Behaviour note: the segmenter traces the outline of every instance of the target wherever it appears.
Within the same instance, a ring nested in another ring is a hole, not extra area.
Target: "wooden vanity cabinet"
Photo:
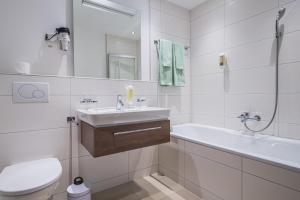
[[[81,141],[82,145],[86,148],[93,157],[98,157],[116,153],[145,147],[159,144],[166,143],[170,141],[170,120],[159,120],[161,121],[144,122],[140,123],[117,125],[113,125],[101,127],[94,127],[89,124],[85,122],[81,121]]]

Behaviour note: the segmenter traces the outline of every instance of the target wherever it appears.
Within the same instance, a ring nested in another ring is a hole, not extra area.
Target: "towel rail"
[[[157,46],[159,44],[159,40],[154,40],[154,44]],[[186,49],[184,50],[187,50],[191,48],[188,46],[183,47]]]

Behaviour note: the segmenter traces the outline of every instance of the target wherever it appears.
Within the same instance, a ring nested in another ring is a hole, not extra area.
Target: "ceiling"
[[[195,8],[197,6],[206,1],[207,0],[168,0],[168,1],[178,5],[179,6],[183,7],[190,10],[191,9]]]

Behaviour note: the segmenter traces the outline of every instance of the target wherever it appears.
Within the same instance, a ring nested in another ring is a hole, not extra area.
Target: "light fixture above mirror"
[[[125,6],[115,3],[111,1],[105,0],[83,0],[82,3],[84,5],[92,8],[99,9],[111,12],[115,12],[121,14],[128,15],[126,16],[131,16],[131,17],[136,15],[137,13],[137,11],[131,8],[129,8]]]

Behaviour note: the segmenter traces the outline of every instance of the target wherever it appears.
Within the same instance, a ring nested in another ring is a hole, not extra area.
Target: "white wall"
[[[140,80],[140,74],[142,70],[141,68],[140,59],[140,40],[137,40],[120,37],[118,36],[108,35],[106,36],[107,44],[107,55],[111,54],[126,55],[132,56],[135,58],[135,62],[134,66],[135,70],[132,71],[127,74],[127,77],[136,77],[130,79],[136,80]],[[110,70],[117,67],[110,66]],[[124,78],[124,73],[123,76]],[[126,78],[129,79],[131,78]]]
[[[175,5],[165,0],[150,0],[151,28],[151,34],[150,38],[151,46],[151,70],[152,80],[158,80],[158,58],[156,48],[153,42],[155,40],[164,39],[168,39],[172,41],[184,44],[186,46],[190,46],[190,18],[188,10]],[[190,116],[191,111],[190,102],[191,101],[190,94],[190,60],[189,49],[185,56],[185,67],[186,85],[183,87],[163,87],[159,86],[159,100],[160,106],[165,107],[171,108],[171,123],[174,124],[190,122]]]
[[[72,30],[73,26],[73,13],[72,0],[54,0],[50,1],[30,0],[25,1],[11,0],[0,6],[0,22],[2,29],[0,40],[0,72],[5,73],[16,73],[15,66],[16,62],[27,62],[31,64],[31,74],[70,76],[74,75],[73,64],[73,51],[66,52],[57,51],[58,47],[57,42],[44,42],[44,35],[47,33],[53,33],[57,27],[63,26],[68,27]],[[148,0],[132,0],[124,1],[112,0],[137,9],[141,11],[142,33],[144,39],[140,42],[142,51],[141,60],[143,68],[141,75],[141,80],[151,80],[149,66],[150,66],[149,53],[149,4]]]
[[[0,116],[1,123],[0,130],[0,169],[8,165],[24,161],[51,157],[55,157],[59,159],[63,166],[63,177],[61,181],[61,185],[57,191],[61,198],[68,184],[69,144],[69,125],[66,121],[67,116],[76,116],[76,108],[80,107],[79,100],[85,97],[90,97],[99,101],[97,106],[102,107],[110,107],[115,106],[116,98],[117,94],[125,94],[125,89],[128,84],[134,85],[137,95],[146,97],[148,101],[148,105],[153,106],[157,106],[157,84],[153,82],[129,81],[114,81],[97,79],[69,78],[37,76],[5,75],[0,75],[0,93],[1,113],[7,113]],[[121,153],[98,158],[93,158],[84,148],[80,143],[80,128],[73,123],[73,176],[80,175],[84,177],[88,183],[92,184],[93,191],[99,191],[111,186],[126,182],[134,178],[149,174],[157,169],[157,147],[155,146]],[[50,85],[50,98],[49,103],[15,104],[12,103],[12,85],[13,81],[40,82],[48,82]]]
[[[0,95],[1,111],[6,114],[1,116],[0,137],[0,170],[8,165],[29,160],[51,157],[58,157],[63,166],[63,177],[55,198],[61,200],[66,198],[65,190],[68,184],[69,159],[69,125],[66,121],[67,116],[75,116],[80,99],[88,96],[99,100],[99,107],[115,106],[116,94],[125,94],[125,87],[129,84],[134,85],[137,95],[146,97],[149,106],[157,106],[161,100],[163,106],[172,107],[172,119],[177,121],[189,121],[189,83],[187,78],[187,86],[183,88],[160,88],[162,96],[160,101],[157,94],[158,90],[157,82],[127,81],[117,81],[98,79],[38,76],[10,75],[0,74]],[[11,1],[3,4],[1,15],[1,24],[8,24],[18,30],[23,27],[23,36],[17,38],[18,42],[12,43],[14,51],[9,51],[2,55],[3,50],[1,48],[1,55],[11,56],[10,60],[15,60],[19,57],[26,61],[31,58],[30,62],[35,63],[39,73],[50,73],[49,69],[53,70],[53,75],[71,75],[66,69],[72,69],[74,64],[62,65],[61,51],[54,47],[50,48],[53,54],[52,58],[42,59],[36,59],[42,54],[39,47],[44,43],[42,37],[37,44],[35,40],[45,33],[53,31],[58,25],[67,25],[58,21],[65,19],[72,21],[71,6],[70,0],[55,2],[30,0],[23,3],[18,1]],[[135,178],[147,175],[157,170],[158,162],[158,152],[156,146],[121,153],[94,159],[80,144],[80,127],[73,125],[72,129],[73,135],[73,177],[79,174],[85,178],[87,182],[92,184],[93,192],[99,191],[128,181]],[[13,104],[11,87],[14,81],[48,82],[50,86],[50,102],[45,104]],[[180,35],[165,35],[169,38],[189,45],[189,19],[187,11],[167,3],[162,3],[162,7],[169,15],[165,14],[166,20],[180,19],[182,23]],[[7,12],[16,9],[14,5],[18,5],[16,15],[22,15],[9,23],[2,20],[7,18]],[[11,49],[3,36],[0,43],[3,49]],[[140,1],[127,1],[140,6],[145,10],[149,4],[144,4]],[[145,47],[151,41],[142,41],[142,48],[147,51]],[[69,60],[74,59],[70,51],[65,57]],[[160,33],[174,32],[171,28]],[[28,13],[20,9],[28,6]],[[1,63],[0,69],[10,65]],[[178,10],[180,16],[171,16]],[[142,58],[145,65],[151,63]],[[143,31],[149,31],[149,27],[145,27]],[[144,73],[144,78],[151,75]],[[164,21],[165,26],[170,21]],[[187,57],[187,66],[190,61]],[[190,67],[187,67],[187,74]],[[57,14],[52,16],[53,12]],[[145,18],[150,17],[142,15]],[[150,34],[146,32],[141,34]],[[61,71],[65,73],[56,73]],[[15,31],[12,35],[17,34]],[[147,57],[144,53],[142,56]]]
[[[0,49],[0,71],[6,73],[17,73],[14,69],[15,63],[18,62],[23,61],[31,63],[32,68],[31,73],[36,74],[59,75],[64,76],[69,75],[73,75],[73,56],[71,51],[66,53],[61,51],[57,51],[57,43],[47,43],[43,40],[46,33],[53,33],[58,26],[66,26],[72,29],[72,0],[54,0],[50,1],[32,0],[23,1],[15,0],[5,1],[0,7],[0,22],[1,26]],[[53,45],[52,49],[47,45]]]
[[[98,98],[100,107],[114,106],[117,93],[125,93],[125,87],[129,84],[133,84],[138,95],[147,97],[149,105],[154,106],[158,105],[172,108],[172,124],[189,122],[191,114],[194,122],[237,129],[241,128],[239,121],[235,117],[243,110],[258,111],[264,113],[263,117],[268,117],[272,111],[274,91],[274,63],[270,61],[270,54],[273,43],[274,21],[278,7],[277,0],[252,1],[241,0],[235,1],[211,0],[191,12],[162,0],[151,0],[151,40],[142,42],[151,44],[151,68],[153,72],[157,66],[157,57],[155,47],[152,43],[154,39],[166,38],[192,46],[191,52],[187,52],[186,65],[187,85],[182,88],[157,86],[157,82],[126,81],[38,76],[0,75],[0,103],[2,113],[0,131],[0,169],[7,165],[23,161],[54,156],[60,159],[64,168],[64,175],[61,186],[56,197],[60,200],[65,198],[65,190],[68,179],[68,158],[69,126],[66,121],[67,116],[74,115],[80,99],[84,97]],[[1,25],[12,28],[11,36],[17,40],[10,45],[8,34],[0,38],[0,55],[5,64],[1,64],[0,69],[13,65],[8,60],[27,60],[33,63],[37,72],[52,70],[53,74],[67,75],[73,67],[68,61],[72,60],[72,55],[61,55],[61,51],[43,46],[43,38],[39,37],[46,32],[51,32],[59,25],[65,25],[71,21],[71,0],[47,1],[29,0],[25,2],[12,0],[1,5],[0,19]],[[276,124],[267,132],[283,137],[299,138],[300,117],[299,94],[300,89],[299,78],[300,69],[299,44],[299,0],[283,5],[288,8],[285,18],[285,34],[281,52],[279,113]],[[73,126],[73,141],[74,175],[80,174],[93,185],[93,190],[98,191],[127,181],[134,177],[145,175],[157,168],[157,146],[94,159],[78,143],[79,127]],[[12,81],[33,81],[50,83],[50,102],[46,104],[12,104]],[[225,51],[229,58],[229,72],[224,76],[223,71],[218,68],[218,54]],[[18,16],[8,21],[4,10]],[[145,8],[140,1],[127,1]],[[191,53],[191,74],[189,70],[189,53]],[[22,37],[18,37],[17,29],[22,31]],[[53,53],[44,53],[49,50]]]
[[[150,62],[150,57],[149,59],[150,51],[150,43],[149,39],[150,31],[149,20],[150,22],[149,6],[149,2],[152,0],[112,0],[112,1],[131,7],[135,8],[141,11],[141,33],[142,37],[141,44],[141,64],[142,68],[141,75],[141,80],[150,80],[154,81],[151,77]]]
[[[74,76],[81,77],[88,77],[107,78],[107,67],[106,58],[107,60],[106,51],[106,41],[105,32],[99,31],[100,29],[91,27],[89,28],[84,28],[79,26],[75,29],[74,40],[74,47],[75,45],[74,52]]]
[[[52,157],[57,157],[63,165],[63,175],[60,186],[54,199],[62,200],[67,198],[65,191],[68,184],[69,159],[69,125],[66,121],[67,116],[76,116],[76,109],[79,105],[80,98],[89,97],[99,100],[99,107],[115,106],[117,93],[125,95],[125,89],[128,84],[133,85],[137,95],[146,97],[149,106],[157,106],[157,83],[148,81],[118,81],[98,79],[57,77],[53,76],[33,76],[0,74],[0,109],[3,114],[0,118],[1,122],[0,129],[0,170],[8,165],[24,161]],[[11,60],[20,60],[33,63],[33,72],[41,74],[64,75],[73,75],[72,51],[64,54],[56,48],[48,48],[43,40],[43,35],[47,32],[52,32],[58,26],[71,26],[72,16],[72,0],[30,0],[24,1],[11,0],[2,4],[0,8],[0,25],[12,31],[2,31],[0,42],[0,58],[1,62],[0,69],[6,69],[8,73],[13,73]],[[95,159],[80,145],[80,128],[74,124],[72,128],[73,132],[73,177],[79,174],[85,178],[87,182],[92,184],[93,192],[99,191],[128,181],[135,178],[147,175],[157,169],[157,146],[150,147],[116,154]],[[48,82],[50,86],[50,103],[12,104],[12,85],[13,81],[38,82]],[[143,41],[145,46],[148,41]],[[146,7],[147,3],[142,5]]]
[[[280,55],[280,70],[279,85],[280,89],[279,110],[274,123],[265,133],[277,136],[300,139],[300,107],[299,94],[300,86],[299,82],[300,72],[299,42],[300,28],[299,18],[300,0],[291,1],[275,0],[239,0],[235,1],[213,0],[203,4],[191,11],[191,41],[192,47],[191,52],[192,106],[193,110],[192,117],[193,122],[240,130],[244,128],[236,117],[244,111],[257,112],[262,115],[263,121],[252,126],[256,128],[262,127],[271,117],[274,105],[275,67],[275,52],[274,27],[278,9],[282,6],[286,7],[287,11],[281,22],[285,25]],[[218,65],[218,55],[224,51],[228,57],[228,71],[221,70]]]
[[[134,40],[111,35],[107,35],[107,50],[108,54],[122,54],[133,56],[137,58],[139,55],[138,49],[139,44],[139,40]]]

